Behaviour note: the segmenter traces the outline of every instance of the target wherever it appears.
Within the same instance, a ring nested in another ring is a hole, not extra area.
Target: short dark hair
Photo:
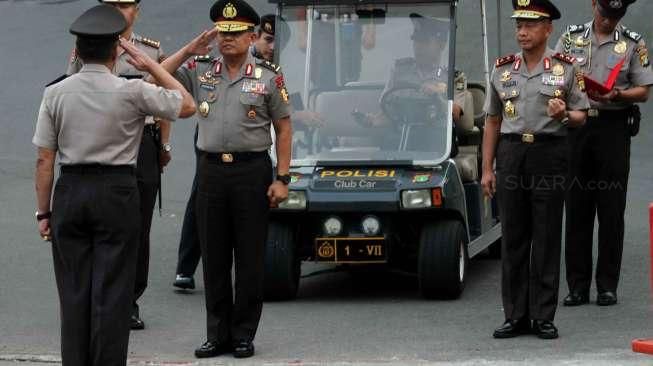
[[[117,44],[117,40],[112,38],[94,38],[78,37],[76,41],[76,48],[77,54],[85,63],[94,62],[103,63],[111,60],[115,55],[115,51]]]

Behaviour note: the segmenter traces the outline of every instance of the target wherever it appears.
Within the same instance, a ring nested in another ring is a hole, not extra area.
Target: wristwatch
[[[280,181],[285,185],[289,185],[291,181],[291,177],[289,174],[285,174],[283,175],[277,175],[276,180]]]
[[[37,222],[39,222],[45,219],[50,219],[52,214],[51,211],[46,212],[41,214],[37,211],[35,212],[35,216],[37,220]]]
[[[162,150],[165,152],[171,152],[172,150],[172,145],[169,143],[163,143],[162,146]]]

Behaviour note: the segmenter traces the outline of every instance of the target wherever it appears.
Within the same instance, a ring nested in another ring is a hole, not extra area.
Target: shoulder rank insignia
[[[500,67],[510,63],[514,62],[516,57],[515,55],[508,55],[510,56],[506,56],[498,58],[495,63],[495,67]]]
[[[585,25],[583,24],[579,24],[581,25],[569,25],[567,28],[567,32],[572,33],[577,33],[581,32],[585,30]]]
[[[279,73],[281,69],[281,67],[277,65],[265,60],[261,60],[258,64],[259,65],[274,72],[275,73]]]
[[[138,41],[148,46],[153,48],[158,49],[160,48],[160,41],[159,41],[144,37],[140,37],[139,36]]]
[[[623,30],[623,34],[627,37],[634,41],[634,42],[638,42],[642,39],[642,35],[636,32],[630,30],[624,27]]]
[[[573,64],[575,62],[575,58],[571,56],[560,53],[557,53],[553,55],[553,59],[554,58],[567,63],[569,64]]]
[[[213,57],[209,55],[204,55],[202,56],[196,56],[194,57],[194,61],[199,62],[211,62],[213,61]]]

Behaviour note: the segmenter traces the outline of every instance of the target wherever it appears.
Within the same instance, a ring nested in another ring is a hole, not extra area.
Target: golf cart
[[[293,109],[293,150],[289,199],[271,213],[265,260],[265,296],[267,300],[295,299],[298,291],[301,262],[308,261],[336,265],[348,269],[365,266],[395,269],[416,274],[421,294],[426,298],[458,298],[464,289],[469,258],[497,247],[501,233],[495,202],[484,197],[480,183],[480,148],[484,118],[482,109],[488,72],[487,50],[485,54],[485,83],[471,83],[461,86],[456,78],[456,18],[459,2],[452,0],[270,0],[278,5],[278,14],[288,25],[286,35],[276,35],[288,43],[276,49],[278,63],[283,67]],[[435,21],[439,24],[441,44],[431,63],[437,65],[433,78],[441,81],[441,92],[427,95],[417,83],[387,83],[393,73],[403,72],[398,65],[412,62],[415,52],[416,17]],[[464,90],[465,113],[455,129],[452,117],[454,94]],[[361,123],[376,115],[385,123]],[[481,14],[485,25],[485,2],[481,1]]]

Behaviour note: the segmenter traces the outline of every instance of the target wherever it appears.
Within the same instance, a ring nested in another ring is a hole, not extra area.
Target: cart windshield
[[[303,6],[283,6],[281,16],[289,27],[276,27],[288,33],[276,35],[285,41],[277,46],[278,63],[283,66],[287,85],[293,107],[293,166],[303,166],[354,161],[395,164],[435,165],[448,158],[452,139],[452,76],[449,52],[452,7],[447,3],[404,5],[400,4]]]

